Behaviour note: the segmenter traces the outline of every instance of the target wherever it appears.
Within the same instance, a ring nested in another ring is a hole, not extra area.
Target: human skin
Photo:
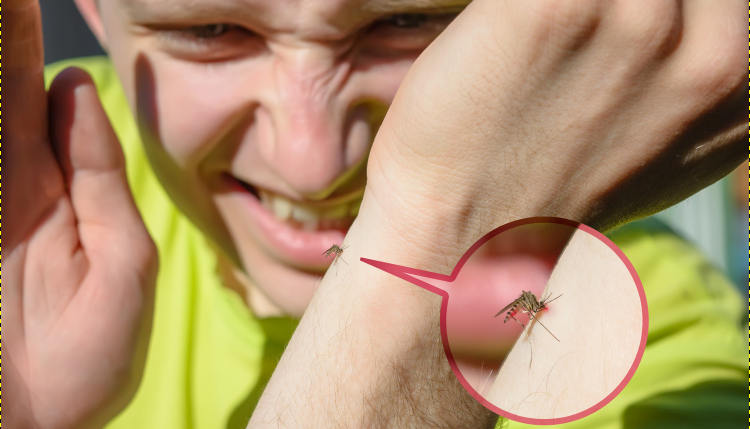
[[[646,3],[624,2],[609,8],[598,2],[539,2],[522,10],[515,4],[477,1],[414,67],[374,144],[367,167],[369,177],[360,215],[348,235],[350,262],[363,255],[437,271],[483,233],[506,221],[529,215],[558,215],[591,222],[605,228],[703,187],[744,156],[736,144],[746,129],[734,98],[746,78],[735,53],[744,48],[744,31],[731,17],[741,16],[729,3],[702,9],[706,3],[694,2],[673,13],[679,2]],[[465,425],[492,421],[492,416],[472,404],[450,373],[437,340],[436,300],[355,265],[347,270],[342,263],[339,277],[325,277],[252,419],[257,422],[282,417],[288,421],[330,423],[373,422],[401,416],[407,426],[428,419]],[[9,150],[9,165],[30,165],[21,154],[44,152],[47,141],[40,57],[24,49],[40,42],[12,25],[7,56],[15,63],[5,81],[17,94],[7,102],[27,108],[8,120],[6,131],[34,143]],[[73,160],[87,159],[84,142],[98,136],[107,160],[117,153],[115,140],[107,136],[104,117],[87,115],[96,109],[95,94],[85,79],[73,71],[60,80],[53,102],[72,93],[80,110],[64,125],[77,132],[53,135],[55,148],[72,141],[71,151],[59,150],[62,164],[70,152]],[[43,409],[30,403],[32,417],[47,423],[67,414],[65,424],[107,415],[100,403],[81,404],[80,398],[110,398],[99,394],[123,382],[110,374],[83,395],[41,397],[39,388],[16,377],[5,382],[20,395],[47,398]],[[48,207],[70,207],[70,201],[91,201],[98,195],[75,185],[65,194],[60,175],[49,174],[52,191],[47,205],[26,201],[11,188],[9,205],[35,222]],[[28,225],[10,239],[8,271],[17,273],[50,260],[42,255],[15,251],[34,241],[44,243],[40,230]],[[125,317],[99,341],[110,350],[95,350],[65,367],[74,378],[87,379],[86,360],[127,344],[117,332],[133,332],[134,321]],[[149,256],[149,243],[132,212],[126,210],[120,223],[133,224],[130,242],[120,236],[121,248]],[[68,218],[54,226],[48,217],[40,224],[74,240],[87,234]],[[11,182],[30,184],[32,189],[48,189],[25,168],[10,171]],[[101,267],[142,272],[154,262],[145,256],[138,266],[101,261]],[[165,86],[154,61],[145,55],[142,72],[147,84],[149,69],[160,89]],[[113,300],[112,290],[138,291],[145,283],[131,280],[102,294]],[[396,392],[407,392],[414,407],[400,414]],[[6,12],[22,14],[30,2],[15,1],[6,6]],[[50,278],[76,278],[64,262]],[[12,420],[30,416],[12,403],[6,404]],[[136,70],[130,70],[130,102],[140,111],[134,92]],[[140,116],[145,133],[155,130],[154,115]],[[687,126],[699,119],[712,126],[700,134]],[[68,332],[89,334],[90,324],[70,324]],[[414,368],[403,365],[410,362],[432,383],[422,383],[423,377],[404,377]],[[442,413],[458,402],[467,405],[461,412],[448,416]],[[88,317],[104,317],[101,307],[84,308]],[[205,227],[220,242],[233,234]],[[104,173],[123,173],[115,162],[103,165]],[[113,175],[112,187],[124,188],[124,177]],[[71,397],[81,409],[64,412]],[[106,194],[122,203],[128,192]],[[38,320],[32,308],[23,314],[26,320]],[[10,288],[31,288],[19,278]],[[38,355],[10,357],[34,362]],[[197,222],[213,214],[192,213]],[[50,162],[39,171],[58,171]],[[139,57],[125,56],[132,68]],[[304,407],[312,397],[320,407]],[[683,37],[670,37],[676,25]],[[618,161],[600,169],[603,159]],[[435,70],[449,70],[437,81]],[[662,180],[662,171],[670,171],[670,180]],[[601,82],[594,92],[589,87],[591,82]],[[383,293],[393,304],[383,306]],[[335,402],[343,408],[325,408]]]
[[[100,427],[129,402],[139,383],[151,324],[154,284],[157,266],[157,252],[142,222],[128,190],[122,153],[88,77],[80,71],[65,74],[50,90],[48,107],[43,80],[43,59],[38,5],[34,1],[13,1],[2,4],[5,35],[4,93],[6,103],[15,107],[4,110],[4,202],[6,213],[2,306],[4,351],[2,365],[4,399],[3,420],[8,427],[31,428]],[[58,111],[48,120],[48,110]]]
[[[715,180],[746,158],[742,141],[747,130],[743,109],[745,77],[743,4],[700,1],[625,1],[509,2],[475,1],[445,30],[417,61],[405,79],[377,135],[368,164],[368,183],[360,214],[347,236],[351,261],[363,256],[446,274],[464,250],[486,231],[516,218],[535,215],[554,215],[581,220],[603,229],[657,209]],[[450,408],[461,395],[446,382],[437,388],[436,376],[448,366],[434,358],[440,347],[412,347],[420,339],[438,338],[438,299],[356,264],[324,278],[255,411],[249,427],[278,422],[323,422],[336,414],[343,421],[371,421],[374,414],[390,425],[423,425],[428,415],[451,421]],[[579,323],[601,323],[587,319],[585,302],[566,303],[567,311],[583,316]],[[459,426],[479,426],[483,416],[466,412]],[[575,391],[577,380],[571,372],[558,381]],[[521,367],[503,369],[512,373],[528,371],[525,361]],[[435,69],[452,71],[435,79]],[[399,404],[388,403],[389,395],[399,396]],[[316,407],[304,406],[316,397]],[[601,349],[589,351],[594,355],[606,353]]]
[[[633,365],[646,332],[643,317],[646,310],[642,305],[637,282],[623,259],[602,240],[587,231],[578,229],[574,232],[553,270],[545,291],[545,296],[558,298],[547,310],[536,314],[541,324],[554,326],[555,338],[536,323],[530,323],[500,369],[485,397],[489,402],[505,411],[528,418],[543,419],[564,418],[586,410],[603,400],[623,381]],[[577,380],[574,385],[569,384],[571,379]]]
[[[246,300],[256,314],[301,316],[330,260],[322,254],[333,244],[340,244],[357,208],[365,186],[365,163],[372,139],[399,84],[412,62],[457,12],[456,7],[441,12],[433,10],[427,21],[412,28],[400,28],[385,21],[410,7],[414,13],[427,10],[423,7],[412,8],[410,0],[400,6],[380,1],[273,2],[259,1],[235,2],[200,1],[185,9],[180,1],[103,1],[79,0],[80,9],[111,58],[140,125],[146,151],[158,177],[180,208],[221,247],[246,278]],[[196,37],[193,27],[226,23],[236,26],[215,37]],[[260,204],[255,193],[274,195],[259,199],[292,208],[292,219],[281,219],[284,208],[274,214]],[[253,193],[236,184],[237,179],[254,187]],[[302,226],[299,219],[311,216],[318,218]],[[328,222],[325,211],[336,212]]]

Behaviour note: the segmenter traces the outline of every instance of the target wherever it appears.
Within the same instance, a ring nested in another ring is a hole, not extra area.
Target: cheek
[[[230,78],[218,73],[209,73],[200,66],[179,64],[167,64],[160,70],[156,80],[157,108],[154,118],[150,118],[145,122],[156,125],[158,134],[164,150],[175,163],[184,168],[195,168],[219,143],[228,139],[228,135],[235,127],[237,122],[248,116],[252,104],[244,97],[240,97]]]
[[[370,62],[365,66],[361,66],[352,76],[348,84],[340,95],[349,102],[349,106],[356,105],[350,116],[353,121],[349,131],[349,146],[346,161],[350,166],[360,161],[363,154],[368,154],[370,146],[400,85],[412,62],[411,60],[401,60],[394,62]]]
[[[383,60],[371,59],[357,65],[357,72],[352,80],[351,86],[361,93],[360,97],[364,96],[386,104],[390,104],[398,88],[413,62],[414,58],[404,58],[396,60]]]

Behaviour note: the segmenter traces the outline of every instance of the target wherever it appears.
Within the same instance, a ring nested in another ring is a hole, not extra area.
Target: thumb
[[[50,87],[49,98],[51,135],[52,145],[65,178],[68,191],[78,224],[81,243],[85,249],[104,252],[112,256],[112,252],[119,254],[121,262],[125,262],[140,253],[150,255],[153,246],[130,193],[125,172],[125,160],[119,143],[99,100],[94,83],[86,72],[77,68],[68,68],[57,76]]]

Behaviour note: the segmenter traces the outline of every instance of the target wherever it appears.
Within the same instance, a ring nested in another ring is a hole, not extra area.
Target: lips
[[[333,199],[308,203],[292,200],[268,190],[257,188],[229,174],[223,176],[249,213],[250,228],[263,247],[272,255],[288,264],[308,269],[323,269],[333,260],[323,254],[334,244],[340,245],[347,231],[358,211],[362,196],[362,190]]]
[[[337,202],[324,205],[308,205],[293,201],[283,196],[264,190],[258,190],[260,203],[279,220],[306,231],[315,231],[336,229],[341,230],[347,229],[358,212],[361,199],[355,198],[341,199]]]

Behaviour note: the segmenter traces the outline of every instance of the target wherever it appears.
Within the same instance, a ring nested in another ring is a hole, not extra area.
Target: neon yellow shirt
[[[47,82],[68,64],[87,69],[96,83],[100,98],[124,149],[130,186],[147,227],[159,250],[160,261],[152,336],[142,383],[132,402],[106,427],[110,429],[162,428],[243,429],[297,322],[290,318],[254,318],[238,294],[223,286],[217,271],[217,256],[204,237],[174,206],[152,172],[142,148],[137,128],[114,70],[106,56],[63,61],[46,67]],[[564,425],[568,428],[660,428],[714,428],[745,427],[747,390],[744,320],[739,297],[727,280],[690,246],[664,228],[640,221],[610,235],[632,261],[642,280],[649,305],[649,340],[639,369],[627,387],[611,403],[589,417]],[[511,422],[504,427],[515,429],[534,427]]]

